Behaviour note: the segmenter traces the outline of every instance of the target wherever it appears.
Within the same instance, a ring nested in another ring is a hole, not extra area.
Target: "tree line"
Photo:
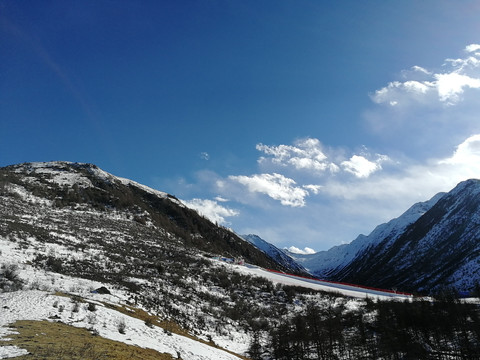
[[[426,300],[415,300],[411,302],[387,301],[376,301],[368,300],[356,309],[345,309],[345,303],[338,304],[332,301],[326,304],[309,303],[302,313],[280,319],[277,324],[265,332],[263,343],[261,330],[253,329],[252,341],[250,347],[250,356],[255,360],[263,359],[288,360],[319,359],[323,360],[340,359],[352,360],[367,359],[403,360],[410,359],[466,359],[471,360],[480,359],[480,318],[478,305],[465,303],[453,298],[432,301]]]

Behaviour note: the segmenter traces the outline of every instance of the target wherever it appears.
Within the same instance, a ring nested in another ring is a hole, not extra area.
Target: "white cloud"
[[[465,51],[468,52],[474,52],[478,50],[480,50],[480,44],[471,44],[467,46],[466,45]]]
[[[338,173],[343,170],[358,177],[364,178],[369,176],[375,172],[382,169],[381,163],[389,158],[384,155],[377,155],[375,160],[370,160],[366,157],[370,157],[366,148],[364,148],[365,154],[358,155],[354,154],[348,160],[340,161],[339,165],[329,159],[322,149],[321,143],[318,139],[310,138],[306,138],[296,141],[294,146],[288,145],[269,146],[261,144],[256,145],[257,150],[262,151],[266,154],[273,156],[271,163],[282,168],[289,167],[295,170],[308,170],[316,174],[330,175]],[[344,150],[340,150],[330,149],[331,157],[338,159],[342,159]],[[314,193],[317,193],[319,188],[311,185],[305,185],[304,188],[310,190]],[[262,156],[258,162],[264,163],[269,160]]]
[[[434,75],[437,80],[436,82],[436,86],[440,100],[440,101],[445,102],[450,105],[453,105],[459,101],[460,101],[459,95],[463,93],[466,88],[480,88],[480,79],[476,78],[472,78],[466,75],[459,74],[454,72],[455,73],[439,74]]]
[[[327,156],[324,152],[321,144],[319,140],[314,138],[305,138],[296,141],[293,146],[291,145],[286,145],[270,146],[262,144],[257,144],[256,149],[266,154],[271,156],[271,158],[262,157],[258,160],[261,164],[270,161],[275,165],[286,166],[291,166],[298,170],[309,170],[319,172],[329,171],[331,172],[335,172],[339,169],[333,164],[327,160]]]
[[[229,176],[229,179],[237,182],[247,187],[250,192],[263,193],[276,200],[280,201],[282,205],[297,207],[305,206],[305,197],[308,196],[308,192],[300,187],[296,186],[296,182],[292,179],[286,177],[280,174],[274,173],[272,174],[258,174],[250,176]]]
[[[413,66],[412,69],[413,71],[418,72],[429,75],[431,74],[431,72],[424,68],[419,66]]]
[[[464,49],[469,55],[468,57],[456,59],[446,59],[446,63],[449,67],[440,72],[431,71],[419,66],[412,66],[412,72],[404,71],[404,77],[412,77],[404,81],[395,81],[391,82],[386,86],[376,91],[371,97],[374,102],[379,103],[385,103],[393,106],[410,104],[415,103],[429,103],[438,102],[448,105],[454,105],[462,101],[461,95],[467,90],[480,88],[480,76],[479,72],[480,64],[480,54],[475,52],[480,49],[480,45],[475,44],[471,44]],[[427,74],[427,78],[419,80],[417,74],[424,78]]]
[[[403,82],[397,81],[391,82],[385,87],[376,91],[371,97],[374,102],[379,104],[384,103],[388,103],[391,105],[403,104],[408,101],[414,101],[419,102],[423,99],[420,97],[434,90],[435,86],[434,82],[426,81],[421,82],[413,80]]]
[[[320,185],[316,185],[311,184],[307,185],[303,185],[303,188],[309,191],[314,194],[318,194],[320,190],[323,187]]]
[[[236,210],[227,208],[219,204],[215,201],[206,199],[201,199],[196,198],[187,201],[183,200],[183,202],[186,206],[195,210],[200,214],[206,217],[210,220],[219,224],[226,225],[227,223],[225,218],[239,215],[239,212]]]
[[[480,134],[476,134],[468,138],[457,147],[453,155],[449,158],[439,161],[440,164],[448,164],[458,166],[465,167],[469,169],[475,169],[475,175],[480,177]]]
[[[289,246],[291,247],[285,249],[289,251],[289,252],[297,254],[304,254],[302,255],[312,254],[316,253],[316,251],[308,247],[305,247],[303,250],[298,248],[294,246]]]
[[[451,190],[457,183],[470,178],[480,178],[480,134],[470,136],[458,145],[452,154],[442,159],[428,159],[421,163],[415,162],[409,164],[405,163],[393,173],[385,173],[368,181],[347,183],[333,179],[328,182],[320,189],[321,193],[351,201],[362,199],[363,204],[367,199],[383,202],[386,207],[387,202],[407,205],[419,201],[426,200],[438,192]]]
[[[381,162],[386,160],[389,158],[385,156],[381,156],[375,161],[371,161],[362,156],[357,155],[353,155],[348,161],[342,161],[341,165],[344,169],[346,171],[353,174],[359,178],[367,178],[373,173],[381,169]]]

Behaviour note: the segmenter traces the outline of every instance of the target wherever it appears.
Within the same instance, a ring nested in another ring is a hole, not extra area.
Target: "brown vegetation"
[[[77,328],[63,323],[43,321],[18,321],[11,326],[18,334],[10,335],[11,340],[3,342],[3,345],[14,345],[27,350],[31,354],[18,357],[16,359],[31,359],[54,360],[68,359],[77,360],[97,360],[105,359],[128,360],[132,359],[145,360],[151,359],[160,360],[168,360],[174,358],[169,354],[163,354],[151,349],[146,349],[103,338],[99,336],[94,335],[87,330],[82,328]]]

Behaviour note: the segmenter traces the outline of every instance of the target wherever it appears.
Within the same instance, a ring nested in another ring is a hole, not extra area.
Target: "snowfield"
[[[245,274],[264,277],[275,283],[279,283],[284,285],[299,286],[316,290],[330,292],[335,292],[349,297],[360,298],[375,298],[380,300],[397,299],[409,299],[413,297],[411,295],[395,293],[378,289],[369,289],[358,287],[353,285],[329,282],[301,277],[289,274],[269,271],[256,266],[247,264],[246,266],[233,265],[239,271]]]
[[[75,305],[69,297],[57,296],[44,291],[32,290],[0,293],[0,306],[2,313],[0,320],[0,337],[4,338],[13,332],[6,327],[18,320],[49,320],[60,321],[69,325],[90,329],[94,329],[98,332],[99,336],[128,344],[156,350],[162,353],[168,353],[175,357],[179,354],[183,359],[202,360],[230,360],[239,359],[238,357],[221,350],[183,336],[166,332],[161,328],[148,326],[141,320],[123,314],[115,310],[107,308],[99,301],[111,300],[111,296],[107,295],[91,294],[90,299],[97,305],[94,312],[88,310],[86,303],[79,303],[77,312],[72,311]],[[25,350],[10,346],[0,347],[0,359],[26,354]],[[125,334],[121,334],[118,329],[120,322],[126,325]]]

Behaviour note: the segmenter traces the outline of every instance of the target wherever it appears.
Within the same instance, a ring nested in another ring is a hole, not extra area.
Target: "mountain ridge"
[[[361,234],[350,243],[335,246],[325,251],[321,251],[314,254],[302,254],[288,253],[291,257],[304,266],[311,272],[316,275],[322,277],[327,277],[338,268],[344,266],[369,247],[379,243],[389,236],[392,242],[396,235],[402,231],[409,225],[414,222],[441,198],[446,193],[438,193],[429,200],[424,202],[420,202],[413,205],[400,216],[378,226],[368,235]]]
[[[384,240],[368,252],[363,253],[348,265],[333,275],[345,281],[356,281],[367,284],[375,282],[379,286],[393,285],[401,288],[423,292],[439,291],[443,288],[452,287],[462,290],[470,290],[477,286],[480,277],[480,180],[472,179],[460,183],[453,189],[442,197],[426,212],[415,222],[408,226],[392,245]],[[367,270],[366,263],[371,265]]]
[[[368,235],[359,235],[352,243],[335,246],[328,250],[306,255],[284,251],[287,255],[303,266],[313,275],[328,280],[354,283],[359,285],[386,288],[397,288],[407,291],[432,293],[440,291],[444,288],[453,287],[460,291],[475,289],[480,281],[480,180],[470,179],[459,183],[450,192],[437,194],[427,201],[414,204],[400,216],[378,226]]]
[[[261,251],[228,229],[217,226],[210,221],[182,203],[179,199],[167,193],[155,190],[131,180],[115,176],[92,164],[61,161],[39,162],[18,164],[0,168],[0,195],[9,191],[15,193],[21,197],[30,191],[29,197],[40,195],[41,201],[49,201],[59,208],[67,207],[80,209],[87,206],[92,206],[101,210],[109,210],[130,211],[135,222],[148,225],[152,230],[164,228],[169,232],[182,238],[185,245],[195,247],[199,250],[232,257],[243,257],[245,260],[264,267],[287,271],[297,271],[279,265]]]

